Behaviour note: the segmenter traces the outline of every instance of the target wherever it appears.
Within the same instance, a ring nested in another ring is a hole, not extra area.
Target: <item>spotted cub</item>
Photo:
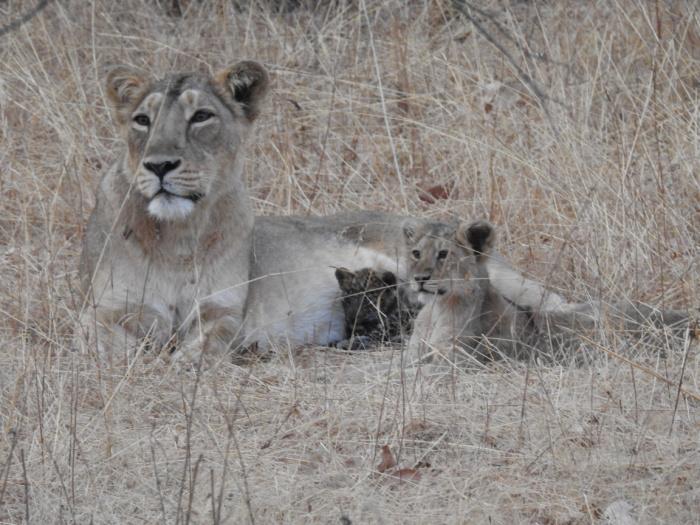
[[[338,268],[335,273],[341,292],[341,300],[344,312],[345,324],[345,340],[337,344],[341,348],[365,348],[371,345],[400,341],[402,336],[410,334],[413,320],[417,314],[418,308],[398,282],[396,276],[391,272],[366,268],[353,272],[345,268]]]

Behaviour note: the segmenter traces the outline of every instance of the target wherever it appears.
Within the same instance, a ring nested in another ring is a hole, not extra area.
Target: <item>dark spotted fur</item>
[[[377,271],[370,268],[366,268],[353,272],[344,268],[338,268],[335,274],[342,293],[341,298],[345,319],[345,333],[346,339],[337,346],[349,348],[365,347],[372,344],[380,344],[399,341],[410,334],[412,323],[418,311],[418,306],[408,296],[404,289],[398,283],[395,275],[388,271]]]

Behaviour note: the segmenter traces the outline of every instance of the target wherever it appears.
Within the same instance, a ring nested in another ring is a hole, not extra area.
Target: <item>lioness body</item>
[[[400,276],[405,274],[400,237],[396,235],[405,218],[377,212],[353,212],[323,217],[257,217],[251,259],[251,280],[246,307],[245,331],[247,344],[254,343],[265,349],[272,344],[293,345],[310,344],[325,345],[343,340],[345,336],[344,314],[339,297],[335,269],[341,266],[356,270],[366,267],[391,271]]]
[[[231,196],[209,210],[206,217],[183,224],[157,222],[132,210],[142,205],[136,197],[127,198],[123,171],[118,163],[103,177],[98,194],[98,204],[88,223],[82,264],[85,289],[90,291],[89,302],[99,306],[96,310],[87,309],[88,326],[94,324],[110,326],[117,332],[104,331],[99,344],[122,345],[149,334],[159,347],[175,337],[183,344],[196,344],[198,333],[193,324],[197,321],[218,322],[217,330],[223,338],[240,330],[248,284],[249,260],[239,255],[250,251],[251,235],[232,234],[218,225],[234,223],[242,226],[248,224],[252,231],[252,214],[246,213],[247,197],[232,207],[227,200],[236,200]],[[127,329],[124,334],[117,326]],[[115,338],[111,342],[103,338]]]
[[[107,92],[126,137],[128,149],[101,179],[96,204],[87,226],[81,265],[81,276],[87,304],[82,314],[92,339],[100,350],[133,345],[146,335],[160,348],[168,341],[177,342],[181,349],[197,349],[208,343],[227,346],[240,334],[247,291],[254,219],[247,192],[241,176],[242,150],[267,82],[266,71],[256,64],[244,62],[222,71],[216,80],[204,75],[174,75],[156,83],[128,68],[114,68],[108,77]]]

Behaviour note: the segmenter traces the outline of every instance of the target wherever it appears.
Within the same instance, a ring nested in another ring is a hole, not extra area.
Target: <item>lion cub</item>
[[[410,333],[413,320],[417,313],[418,305],[410,299],[392,272],[386,271],[380,272],[370,268],[366,268],[353,272],[345,268],[338,268],[335,273],[342,294],[341,298],[345,319],[345,339],[337,345],[344,348],[365,348],[369,345],[400,341],[402,335]]]
[[[504,355],[514,356],[517,351],[517,324],[525,315],[504,299],[490,284],[485,262],[492,250],[496,235],[491,224],[481,221],[455,226],[436,223],[421,224],[410,221],[404,226],[410,282],[413,289],[425,305],[420,311],[415,321],[409,347],[412,358],[429,360],[436,353],[451,362],[485,361]]]
[[[517,307],[502,296],[491,284],[486,264],[492,253],[495,237],[494,229],[489,223],[482,221],[454,226],[436,223],[416,223],[408,220],[404,226],[406,257],[411,286],[425,305],[416,317],[409,345],[410,358],[419,361],[427,361],[437,355],[450,362],[463,363],[486,361],[504,356],[520,359],[536,357],[546,360],[572,359],[579,364],[589,359],[582,344],[604,326],[615,327],[624,334],[639,337],[661,329],[667,344],[669,335],[682,336],[692,327],[690,315],[684,311],[658,309],[630,300],[617,301],[607,304],[597,301],[561,304],[556,307],[530,310]]]

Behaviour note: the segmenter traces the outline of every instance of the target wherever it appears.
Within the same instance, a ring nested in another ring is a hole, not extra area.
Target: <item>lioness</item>
[[[333,268],[343,266],[353,270],[368,267],[394,272],[400,280],[407,276],[403,259],[403,217],[375,212],[354,212],[325,217],[254,217],[241,173],[246,143],[270,82],[263,66],[244,60],[214,74],[174,74],[157,81],[138,70],[123,66],[112,68],[106,78],[106,92],[128,147],[100,181],[95,208],[88,222],[82,254],[81,277],[87,305],[81,316],[97,349],[132,348],[145,337],[156,348],[176,348],[175,357],[197,358],[201,350],[235,348],[252,344],[262,349],[277,345],[328,344],[344,339],[345,324]],[[563,300],[536,283],[523,278],[495,255],[486,264],[493,288],[515,303],[536,306],[562,304]]]
[[[179,348],[198,347],[202,344],[228,345],[239,334],[247,292],[254,220],[246,188],[241,177],[244,145],[269,83],[265,69],[255,62],[241,62],[220,71],[215,77],[199,74],[174,74],[156,82],[136,69],[114,66],[107,75],[106,92],[127,143],[126,151],[104,175],[98,189],[97,202],[87,225],[81,261],[82,286],[93,308],[84,309],[83,319],[99,349],[133,343],[147,335],[158,348],[179,338]]]

